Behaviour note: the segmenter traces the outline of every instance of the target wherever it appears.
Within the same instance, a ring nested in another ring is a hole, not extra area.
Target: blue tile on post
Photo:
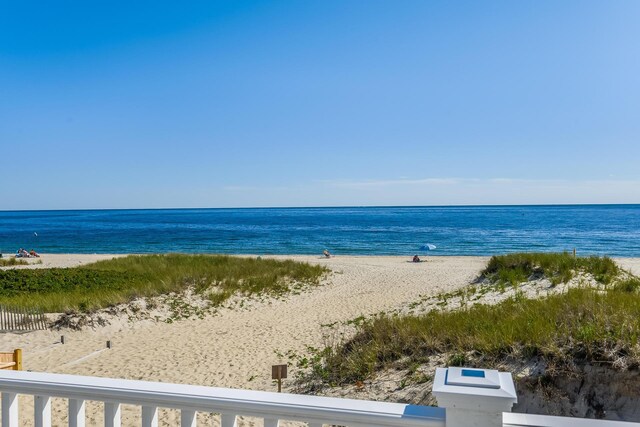
[[[461,376],[466,377],[485,378],[485,372],[482,370],[461,369]]]

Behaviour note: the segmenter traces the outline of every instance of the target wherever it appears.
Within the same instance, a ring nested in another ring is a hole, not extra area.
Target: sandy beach
[[[448,292],[469,284],[486,264],[487,257],[429,257],[427,262],[413,263],[406,257],[376,256],[339,256],[327,259],[316,256],[277,256],[326,266],[332,271],[321,285],[282,299],[252,300],[201,319],[180,320],[172,323],[158,322],[131,322],[124,320],[101,328],[78,331],[41,331],[22,334],[0,334],[0,348],[6,351],[21,347],[24,352],[24,370],[133,379],[273,391],[270,366],[288,361],[280,355],[290,350],[302,354],[308,346],[321,346],[331,339],[336,330],[323,326],[395,309],[418,299],[422,296]],[[115,255],[45,255],[40,258],[43,262],[26,268],[68,267],[110,258]],[[640,275],[640,259],[617,259],[620,266]],[[124,425],[137,415],[124,411]],[[54,405],[54,411],[64,411],[62,405]],[[99,417],[99,411],[89,411],[88,415]],[[113,342],[113,348],[106,349],[106,340]],[[61,334],[65,334],[65,345],[59,343]],[[285,391],[290,388],[290,382],[285,382]],[[295,369],[291,369],[290,378],[295,376]]]
[[[64,330],[66,345],[55,344],[60,338],[60,332],[44,331],[25,334],[3,334],[0,339],[3,348],[24,348],[24,368],[29,370],[232,387],[273,390],[270,375],[270,365],[285,361],[276,355],[291,350],[302,353],[307,345],[322,346],[328,328],[321,326],[390,310],[426,295],[449,291],[468,284],[485,264],[486,257],[431,257],[427,263],[411,263],[407,257],[348,256],[326,259],[315,256],[277,256],[325,265],[333,271],[321,285],[297,295],[290,295],[284,299],[253,300],[241,307],[224,309],[217,314],[200,319],[179,320],[173,323],[158,322],[120,323],[100,328],[77,331]],[[42,264],[35,264],[29,268],[68,267],[110,258],[114,255],[42,255]],[[104,348],[107,339],[113,342],[112,350],[91,354]]]

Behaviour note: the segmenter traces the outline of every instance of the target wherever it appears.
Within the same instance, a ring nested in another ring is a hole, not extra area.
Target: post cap
[[[438,406],[445,407],[466,408],[490,412],[494,410],[510,411],[513,404],[518,402],[513,380],[510,373],[495,370],[453,367],[447,368],[437,368],[432,391],[438,402]]]
[[[495,389],[499,389],[501,385],[500,384],[499,372],[496,370],[474,369],[470,368],[449,367],[445,376],[445,385],[451,385],[469,387],[479,387]]]

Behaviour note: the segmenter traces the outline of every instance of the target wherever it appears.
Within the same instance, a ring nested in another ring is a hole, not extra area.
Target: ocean
[[[164,253],[168,252],[248,254],[321,254],[325,248],[337,255],[404,255],[423,254],[418,248],[428,243],[438,246],[431,255],[489,255],[521,251],[571,251],[575,247],[580,255],[593,254],[626,257],[640,257],[640,205],[562,205],[554,206],[397,207],[283,208],[127,210],[11,211],[0,211],[0,251],[5,254],[14,253],[20,247],[46,253]]]

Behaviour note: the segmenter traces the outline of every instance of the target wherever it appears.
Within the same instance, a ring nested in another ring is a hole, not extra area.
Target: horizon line
[[[48,209],[0,209],[0,213],[19,212],[57,212],[80,211],[120,211],[167,210],[220,210],[263,209],[339,209],[362,208],[454,208],[458,207],[462,208],[475,207],[563,207],[586,206],[640,206],[640,203],[537,203],[531,204],[462,204],[440,205],[344,205],[322,206],[268,206],[222,207],[171,207],[149,208],[70,208]]]

